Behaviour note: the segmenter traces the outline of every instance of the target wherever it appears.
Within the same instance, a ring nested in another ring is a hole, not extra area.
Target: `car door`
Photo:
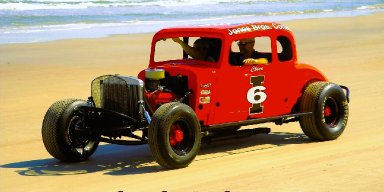
[[[259,58],[254,58],[260,60],[267,60],[266,63],[259,62],[259,63],[247,65],[243,63],[239,64],[233,60],[240,56],[238,41],[233,41],[228,61],[227,66],[222,68],[218,74],[217,85],[218,96],[216,98],[214,113],[214,119],[213,124],[226,123],[246,120],[250,118],[263,117],[268,110],[267,105],[274,102],[274,96],[269,94],[269,87],[273,85],[273,81],[268,75],[273,68],[272,51],[274,45],[270,37],[266,36],[262,36],[258,37],[255,37],[255,49],[258,53]]]

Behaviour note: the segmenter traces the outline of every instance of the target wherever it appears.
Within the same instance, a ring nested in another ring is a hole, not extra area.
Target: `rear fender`
[[[313,82],[320,81],[328,81],[328,80],[324,74],[321,71],[314,67],[310,65],[306,64],[297,64],[296,66],[298,74],[297,75],[302,78],[300,78],[300,83],[298,84],[302,85],[301,89],[301,93],[303,93],[305,88],[311,83]]]
[[[295,76],[297,77],[297,81],[298,81],[296,85],[298,86],[296,90],[298,90],[296,94],[297,94],[297,99],[291,110],[292,114],[293,113],[299,112],[299,108],[302,95],[304,92],[306,87],[310,84],[314,82],[321,81],[328,81],[328,80],[322,72],[321,72],[316,68],[310,65],[306,64],[297,64],[295,65],[297,73]]]

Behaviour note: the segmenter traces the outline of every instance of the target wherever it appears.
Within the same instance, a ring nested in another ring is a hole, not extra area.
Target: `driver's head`
[[[194,42],[193,46],[194,48],[200,51],[204,51],[208,50],[209,46],[208,42],[203,39],[198,39]]]
[[[208,53],[209,45],[209,43],[204,39],[200,39],[202,38],[198,39],[194,42],[193,47],[198,50],[203,57],[206,57]]]
[[[245,54],[253,52],[254,48],[255,40],[254,38],[244,38],[246,39],[242,39],[237,42],[237,43],[239,47],[240,53]]]

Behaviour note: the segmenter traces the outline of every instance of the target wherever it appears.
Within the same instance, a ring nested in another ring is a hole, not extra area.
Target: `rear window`
[[[291,42],[289,38],[284,36],[279,36],[277,39],[278,53],[278,57],[280,62],[288,61],[292,60],[292,46]]]

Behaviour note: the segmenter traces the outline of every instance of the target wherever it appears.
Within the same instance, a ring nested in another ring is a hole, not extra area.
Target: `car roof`
[[[188,36],[188,34],[195,35],[200,33],[207,35],[209,34],[218,36],[219,35],[225,38],[230,37],[263,31],[267,31],[273,33],[277,33],[286,32],[291,33],[289,28],[279,23],[273,22],[253,22],[255,23],[235,24],[220,24],[198,25],[192,25],[172,27],[163,29],[158,32],[154,35],[159,37],[164,36],[175,34],[175,33],[183,35]]]

